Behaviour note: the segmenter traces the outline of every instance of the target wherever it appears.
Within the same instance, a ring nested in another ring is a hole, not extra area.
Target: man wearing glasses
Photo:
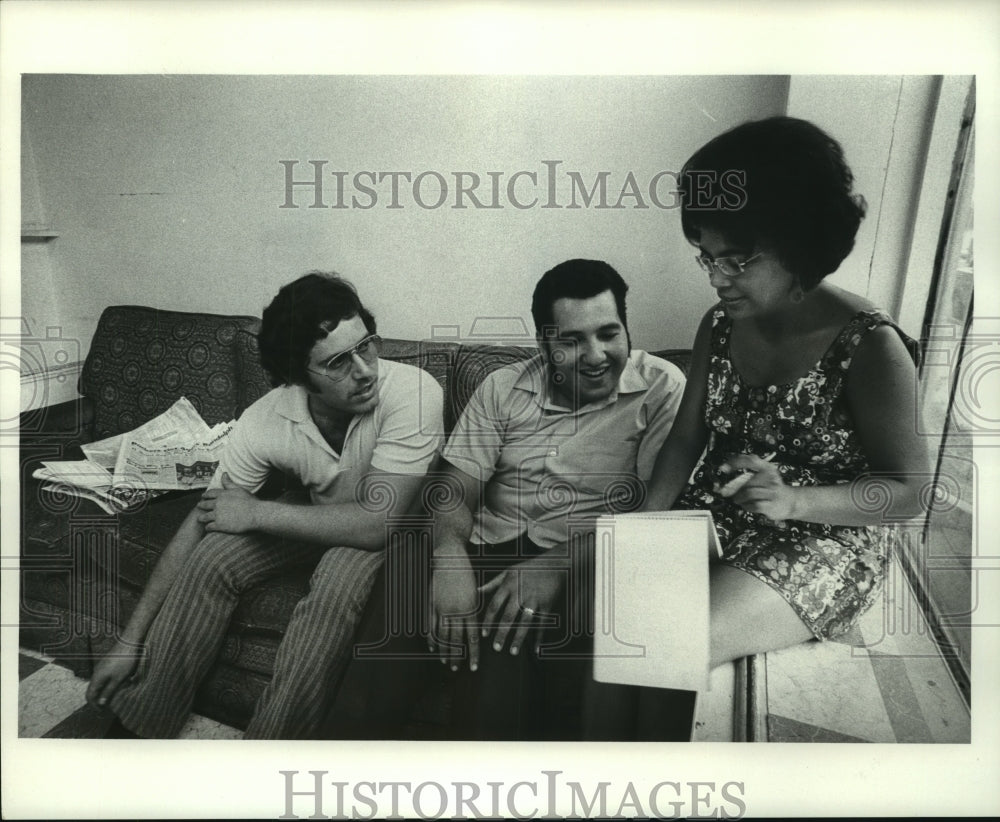
[[[442,391],[435,379],[416,367],[379,359],[375,321],[350,284],[335,275],[311,273],[282,288],[264,313],[259,338],[261,362],[276,387],[246,410],[235,426],[212,483],[162,555],[131,618],[115,647],[97,666],[86,695],[90,704],[109,708],[118,718],[111,735],[174,738],[186,720],[197,688],[217,656],[241,591],[297,563],[316,563],[308,595],[298,603],[277,653],[273,676],[246,731],[246,738],[315,738],[349,659],[353,637],[384,555],[386,516],[407,511],[442,443]],[[273,469],[296,476],[308,493],[309,501],[265,500],[255,496]],[[392,511],[365,501],[394,499]]]

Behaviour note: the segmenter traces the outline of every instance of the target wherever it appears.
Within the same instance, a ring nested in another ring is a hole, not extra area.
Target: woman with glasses
[[[686,391],[675,424],[658,458],[646,508],[708,509],[712,512],[724,554],[711,568],[711,665],[815,638],[823,640],[842,636],[877,599],[887,563],[885,521],[920,512],[920,489],[926,481],[927,456],[916,426],[915,369],[908,339],[885,313],[865,299],[826,281],[851,250],[866,209],[864,199],[852,192],[853,177],[837,141],[809,122],[785,116],[743,124],[713,139],[690,158],[680,177],[682,231],[698,252],[696,260],[719,299],[698,328]]]

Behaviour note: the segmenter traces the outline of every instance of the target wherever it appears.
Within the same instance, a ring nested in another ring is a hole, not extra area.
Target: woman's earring
[[[790,290],[789,297],[792,303],[797,304],[802,302],[804,298],[804,292],[800,285],[797,284]]]

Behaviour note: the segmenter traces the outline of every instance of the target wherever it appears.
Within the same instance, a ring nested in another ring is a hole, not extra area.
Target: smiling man
[[[469,402],[444,451],[447,475],[466,503],[438,514],[431,598],[434,622],[431,645],[454,671],[464,667],[457,704],[459,736],[482,739],[556,739],[573,737],[588,640],[586,628],[590,606],[587,585],[586,535],[597,516],[637,507],[642,502],[642,485],[673,422],[685,383],[677,366],[630,347],[625,298],[628,286],[606,262],[578,259],[564,262],[547,272],[537,284],[531,305],[540,351],[537,358],[489,374]]]
[[[307,596],[298,603],[277,653],[274,674],[246,731],[246,738],[315,738],[350,657],[351,643],[384,555],[386,516],[408,509],[443,441],[442,392],[436,380],[416,367],[378,359],[379,344],[374,317],[364,308],[352,286],[336,275],[311,273],[282,288],[263,315],[259,340],[262,364],[276,387],[246,410],[236,424],[211,485],[163,553],[117,646],[97,665],[86,696],[97,707],[109,706],[119,722],[112,735],[169,738],[176,736],[188,716],[196,690],[218,654],[233,611],[243,590],[293,565],[308,562],[315,566]],[[307,490],[309,499],[266,501],[255,496],[274,469],[295,476]],[[394,510],[366,504],[366,498],[395,500]]]

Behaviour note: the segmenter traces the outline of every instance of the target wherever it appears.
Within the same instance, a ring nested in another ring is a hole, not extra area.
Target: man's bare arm
[[[478,602],[475,579],[466,549],[473,529],[474,515],[481,503],[481,483],[453,466],[446,463],[441,480],[454,487],[456,494],[460,494],[464,504],[449,506],[447,510],[434,512],[435,540],[432,564],[431,613],[431,649],[438,651],[442,661],[456,671],[467,648],[470,670],[477,670],[479,654],[479,630],[475,613]]]
[[[371,469],[356,492],[355,499],[349,502],[314,505],[262,500],[236,485],[224,474],[222,478],[223,488],[207,490],[198,506],[198,520],[208,532],[215,531],[238,533],[254,531],[280,537],[329,545],[345,545],[371,551],[382,550],[385,544],[386,516],[406,513],[424,482],[424,475],[402,475]]]

